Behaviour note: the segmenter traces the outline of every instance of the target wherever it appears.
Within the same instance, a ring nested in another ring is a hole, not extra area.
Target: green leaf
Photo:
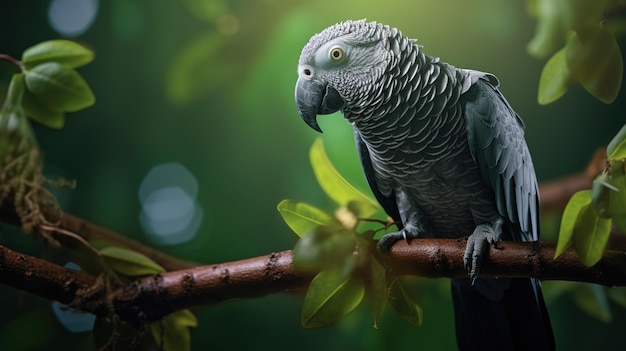
[[[579,27],[576,32],[567,43],[565,49],[567,64],[571,73],[588,92],[604,103],[612,103],[616,98],[620,89],[623,73],[623,62],[621,52],[613,33],[601,25]]]
[[[599,217],[593,205],[589,204],[581,209],[576,221],[572,237],[572,243],[582,263],[588,266],[593,266],[601,259],[608,240],[611,228],[611,220],[605,218]]]
[[[561,49],[550,58],[544,67],[540,79],[538,93],[538,103],[542,105],[550,104],[558,99],[566,93],[570,83],[574,81],[567,66],[565,58],[565,50]]]
[[[592,202],[595,207],[596,211],[600,217],[607,218],[611,217],[609,208],[610,202],[611,193],[619,190],[609,182],[611,178],[609,174],[605,172],[603,172],[594,179],[592,183]]]
[[[80,110],[94,104],[95,98],[90,88],[80,75],[74,70],[55,62],[50,62],[38,65],[32,69],[25,72],[25,79],[27,88],[34,94],[37,99],[48,108],[60,111],[72,112]]]
[[[339,226],[317,226],[312,231],[305,235],[297,242],[293,252],[293,264],[298,270],[316,271],[334,268],[341,269],[348,274],[354,268],[362,263],[367,254],[367,241],[359,237],[356,232],[347,230]]]
[[[351,276],[347,276],[337,269],[321,271],[311,282],[304,300],[301,318],[302,325],[308,328],[321,327],[332,323],[338,320],[356,308],[363,299],[365,290],[364,285],[362,281]]]
[[[374,314],[374,327],[378,328],[378,323],[385,309],[388,300],[389,294],[385,268],[376,258],[372,258],[370,261],[371,288]]]
[[[117,272],[131,277],[157,274],[165,271],[165,269],[144,255],[135,251],[129,249],[113,246],[109,246],[100,250],[100,253],[109,267]]]
[[[350,209],[356,211],[359,216],[367,217],[373,215],[378,209],[376,202],[352,186],[348,181],[344,179],[334,167],[328,158],[324,148],[322,139],[318,138],[311,147],[310,152],[310,160],[316,177],[318,182],[327,195],[337,203],[343,206],[350,205]]]
[[[610,323],[612,319],[612,316],[605,288],[601,286],[593,284],[580,284],[574,291],[573,297],[576,304],[585,312],[603,322]]]
[[[283,200],[278,204],[277,208],[283,219],[286,223],[297,235],[301,237],[310,232],[315,228],[322,225],[327,225],[338,224],[334,217],[322,210],[312,205],[302,202],[298,202],[291,200]]]
[[[45,63],[54,62],[64,65],[71,68],[76,68],[84,65],[90,62],[94,59],[94,55],[92,51],[81,45],[71,41],[65,40],[50,40],[38,44],[25,50],[22,56],[22,62],[28,70],[33,68],[38,65]]]
[[[607,146],[607,154],[608,158],[613,159],[626,159],[626,125],[624,125]]]
[[[50,128],[59,129],[63,127],[65,122],[65,113],[62,111],[52,109],[40,102],[29,90],[25,90],[22,104],[25,112],[30,118]]]
[[[150,330],[153,337],[159,350],[170,351],[187,351],[191,350],[191,339],[189,327],[197,327],[197,318],[188,310],[181,310],[173,313],[165,317],[162,320],[149,324]]]
[[[572,244],[574,228],[582,209],[590,204],[592,200],[591,197],[591,190],[583,190],[574,194],[570,199],[563,212],[558,240],[554,258],[558,257]]]
[[[418,326],[421,325],[423,318],[423,312],[421,308],[411,297],[406,291],[406,289],[403,285],[403,281],[401,277],[399,277],[392,283],[389,298],[389,303],[396,312],[402,317],[408,321]]]
[[[610,166],[609,173],[611,177],[610,184],[616,188],[616,191],[611,191],[609,201],[609,213],[612,219],[612,223],[616,225],[621,231],[626,233],[626,160],[610,160]]]
[[[609,289],[607,289],[608,295],[609,298],[624,308],[626,308],[626,287],[613,287]]]

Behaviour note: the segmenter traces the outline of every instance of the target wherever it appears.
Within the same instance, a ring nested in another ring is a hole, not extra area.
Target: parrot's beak
[[[299,77],[296,85],[295,94],[295,98],[298,111],[303,120],[313,129],[321,133],[322,131],[317,122],[317,115],[334,113],[343,107],[344,102],[337,90],[327,84],[322,84],[306,78]]]

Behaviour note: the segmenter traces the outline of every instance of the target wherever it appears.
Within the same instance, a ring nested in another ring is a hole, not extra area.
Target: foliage
[[[540,80],[538,92],[538,102],[543,105],[553,102],[565,94],[572,83],[578,82],[591,94],[604,103],[612,103],[616,98],[620,89],[623,75],[623,60],[620,49],[615,38],[615,32],[607,25],[607,21],[612,20],[611,16],[623,9],[614,10],[618,6],[624,6],[620,2],[611,0],[588,1],[584,0],[527,0],[528,12],[538,20],[535,35],[528,45],[528,52],[535,57],[542,58],[554,53],[545,65]],[[556,51],[564,43],[564,47]]]
[[[572,245],[583,263],[588,266],[593,266],[602,258],[603,252],[607,244],[612,225],[616,226],[621,232],[626,233],[626,124],[613,139],[607,149],[607,165],[604,171],[593,182],[591,190],[584,190],[574,194],[566,206],[563,216],[555,258],[562,254],[568,247]]]
[[[361,222],[370,221],[378,223],[383,227],[378,230],[384,230],[393,224],[386,221],[368,217],[377,213],[379,209],[375,201],[352,186],[334,167],[327,156],[321,139],[317,139],[313,144],[310,151],[310,161],[318,182],[323,190],[339,207],[332,216],[327,212],[307,203],[284,200],[278,204],[278,210],[287,224],[300,238],[294,249],[294,264],[297,269],[319,272],[311,282],[304,300],[301,320],[303,327],[319,327],[335,322],[356,308],[364,298],[367,289],[374,305],[374,325],[377,326],[387,302],[404,318],[417,325],[421,324],[422,316],[421,308],[416,304],[412,297],[405,293],[402,278],[394,276],[385,269],[380,257],[376,254],[374,238],[375,230],[359,230]]]

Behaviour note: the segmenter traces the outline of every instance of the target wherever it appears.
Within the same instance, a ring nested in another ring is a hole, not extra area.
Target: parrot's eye
[[[335,47],[330,50],[330,58],[335,61],[341,60],[343,58],[344,54],[344,53],[342,49],[338,47]]]

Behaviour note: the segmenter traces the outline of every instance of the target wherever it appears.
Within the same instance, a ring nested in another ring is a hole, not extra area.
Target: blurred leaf
[[[50,40],[38,44],[25,50],[22,56],[22,61],[25,66],[29,70],[40,64],[54,62],[64,65],[70,68],[76,68],[84,65],[90,62],[94,59],[94,55],[92,51],[77,43],[66,40]]]
[[[423,318],[423,312],[420,306],[407,294],[406,289],[403,285],[403,281],[401,277],[399,277],[392,283],[389,295],[389,303],[396,312],[402,317],[408,321],[418,326],[421,325]]]
[[[12,76],[8,89],[6,97],[0,110],[0,161],[4,161],[6,156],[9,154],[10,146],[13,141],[13,137],[20,124],[20,119],[25,119],[22,104],[24,92],[24,77],[22,73],[17,73]],[[1,193],[0,195],[0,200],[4,198]]]
[[[558,99],[566,93],[569,85],[573,81],[565,59],[565,50],[561,49],[549,59],[542,71],[539,84],[538,95],[538,103],[542,105],[550,104]]]
[[[529,0],[527,3],[527,10],[530,15],[537,18],[537,23],[534,36],[527,46],[527,50],[530,55],[538,58],[542,58],[546,57],[556,50],[565,40],[567,32],[567,27],[562,16],[563,14],[560,1],[546,0]]]
[[[609,212],[612,219],[612,223],[618,227],[622,232],[626,233],[626,161],[622,160],[612,160],[610,163],[609,173],[611,177],[611,183],[617,190],[610,193]]]
[[[590,315],[605,323],[610,323],[612,319],[612,316],[605,288],[601,286],[593,284],[580,284],[573,292],[573,297],[576,304],[584,311]]]
[[[150,324],[150,330],[153,337],[159,350],[168,351],[187,351],[191,350],[191,340],[189,327],[197,327],[198,323],[196,317],[188,310],[183,310],[172,313],[161,320]]]
[[[183,0],[182,2],[188,9],[192,14],[199,18],[208,22],[213,22],[221,15],[228,12],[228,5],[226,1],[222,0],[214,0],[210,1],[202,0]]]
[[[613,159],[622,159],[626,158],[626,125],[624,125],[607,146],[607,154],[608,158]]]
[[[339,226],[317,226],[312,231],[305,235],[296,243],[293,253],[293,263],[296,268],[302,270],[316,271],[329,269],[333,268],[340,269],[348,274],[365,259],[367,242],[359,237],[354,231],[349,231]]]
[[[64,126],[65,118],[65,113],[62,111],[52,109],[40,102],[28,89],[24,93],[23,106],[25,113],[32,119],[50,128],[59,129]]]
[[[385,309],[389,295],[389,289],[388,287],[385,268],[376,258],[372,257],[370,261],[371,285],[374,315],[374,327],[378,329],[378,323]]]
[[[561,255],[572,243],[574,229],[577,220],[583,208],[591,203],[591,190],[584,190],[576,193],[571,197],[563,212],[557,246],[555,253],[555,259]]]
[[[135,251],[128,249],[114,246],[110,246],[100,250],[100,253],[109,267],[117,272],[118,272],[130,277],[150,275],[160,273],[165,271],[165,269],[144,255]]]
[[[310,232],[319,226],[324,225],[338,224],[337,220],[332,216],[324,211],[304,202],[298,202],[291,200],[283,200],[278,204],[277,208],[283,219],[286,223],[297,235],[301,237]]]
[[[364,285],[362,281],[351,276],[347,276],[337,269],[321,271],[313,280],[312,280],[304,300],[301,321],[304,327],[311,328],[324,326],[332,323],[338,320],[356,308],[363,299],[365,290]]]
[[[169,66],[166,77],[166,92],[171,101],[178,104],[185,104],[204,94],[213,87],[219,87],[231,82],[236,75],[232,62],[228,60],[228,56],[223,55],[226,37],[214,32],[210,32],[198,36],[187,43],[177,54]]]
[[[25,72],[25,79],[28,90],[33,93],[38,100],[47,107],[54,110],[72,112],[80,110],[94,104],[95,99],[91,90],[87,84],[79,74],[74,70],[55,62],[48,62],[36,66],[32,69]]]
[[[608,240],[611,228],[611,220],[605,218],[599,217],[593,205],[589,204],[581,209],[577,218],[572,237],[572,242],[581,262],[587,266],[593,266],[601,259]]]
[[[626,287],[614,287],[607,289],[608,297],[615,302],[621,306],[621,307],[626,308]]]
[[[570,38],[565,47],[566,60],[571,73],[587,91],[604,103],[611,103],[615,100],[620,89],[623,72],[623,64],[621,52],[614,35],[608,30],[599,25],[578,28],[575,35]]]
[[[358,216],[367,217],[373,215],[378,209],[376,202],[355,188],[339,174],[330,161],[327,156],[324,148],[322,139],[318,138],[311,147],[310,152],[310,160],[316,177],[318,182],[327,195],[337,203],[343,206],[350,205],[350,208],[356,211]]]
[[[610,183],[610,176],[607,172],[603,172],[594,179],[592,183],[591,196],[593,205],[595,206],[596,211],[600,217],[606,218],[610,218],[611,216],[609,207],[610,203],[611,193],[617,191],[618,189]]]

